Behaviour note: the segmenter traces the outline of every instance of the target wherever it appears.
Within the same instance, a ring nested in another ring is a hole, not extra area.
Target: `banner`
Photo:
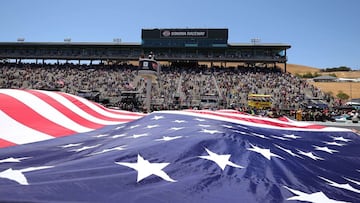
[[[206,29],[185,29],[187,30],[178,29],[172,30],[174,29],[164,29],[160,31],[160,37],[163,38],[207,38],[208,36],[208,30]]]

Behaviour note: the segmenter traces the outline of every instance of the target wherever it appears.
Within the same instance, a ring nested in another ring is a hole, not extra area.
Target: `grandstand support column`
[[[284,68],[285,74],[287,71],[287,67],[286,69],[287,61],[287,54],[286,49],[284,50],[285,56]]]
[[[148,113],[150,112],[151,98],[152,82],[152,78],[148,77],[147,79],[146,94],[146,109]]]
[[[147,113],[151,113],[151,95],[152,83],[156,84],[160,69],[160,67],[156,60],[154,56],[151,51],[148,58],[146,58],[143,56],[140,57],[139,60],[138,74],[144,78],[146,78],[147,85],[146,88],[146,101],[145,106],[144,106]]]

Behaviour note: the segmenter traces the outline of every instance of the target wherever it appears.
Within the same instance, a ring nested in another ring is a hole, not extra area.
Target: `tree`
[[[349,95],[348,95],[342,91],[340,90],[336,96],[338,99],[343,100],[348,100],[349,99]]]
[[[313,72],[308,72],[304,74],[300,77],[305,78],[312,78],[320,76],[321,75],[317,72],[311,73]]]
[[[344,66],[340,66],[340,67],[327,68],[319,70],[322,72],[329,72],[344,71],[351,71],[352,69],[348,67]]]

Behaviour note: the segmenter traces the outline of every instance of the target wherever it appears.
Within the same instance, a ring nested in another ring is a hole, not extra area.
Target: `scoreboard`
[[[222,47],[226,47],[228,40],[228,29],[204,29],[200,28],[198,29],[142,29],[142,46],[149,47],[215,47],[217,46]]]

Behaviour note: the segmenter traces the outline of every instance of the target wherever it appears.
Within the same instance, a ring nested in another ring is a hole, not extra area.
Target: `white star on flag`
[[[182,120],[176,120],[172,122],[179,123],[184,123],[188,121]]]
[[[174,130],[175,131],[183,129],[185,127],[173,127],[168,130]]]
[[[336,187],[344,189],[355,192],[360,194],[360,190],[357,189],[348,184],[349,183],[344,184],[340,184],[330,180],[320,176],[318,177],[328,182],[328,184],[334,187]]]
[[[339,151],[331,149],[330,149],[327,147],[323,147],[315,146],[314,144],[315,150],[322,151],[332,154],[334,152],[339,152]]]
[[[311,152],[304,152],[300,150],[298,150],[300,154],[301,154],[310,158],[314,160],[324,160],[324,159],[315,155]]]
[[[347,139],[341,136],[342,137],[331,137],[335,140],[333,141],[338,141],[349,142],[352,140],[348,139]]]
[[[76,147],[81,145],[84,143],[75,143],[73,144],[69,144],[61,146],[59,147],[64,148]]]
[[[150,119],[152,120],[158,120],[164,118],[163,116],[154,116],[154,117]]]
[[[9,158],[8,158],[0,160],[0,163],[17,163],[22,161],[20,160],[23,160],[31,158],[32,157],[28,157],[16,158],[11,157]]]
[[[347,145],[345,144],[334,142],[322,142],[328,145],[341,146]]]
[[[130,126],[129,129],[133,129],[139,127],[141,125],[132,125],[134,126]]]
[[[345,179],[360,186],[360,181],[356,181],[348,178],[343,178]]]
[[[127,135],[128,134],[125,133],[121,134],[113,135],[112,138],[117,138],[127,136]]]
[[[31,167],[23,169],[18,170],[14,170],[11,168],[8,169],[4,171],[0,172],[0,178],[4,178],[15,181],[16,182],[22,185],[29,185],[27,179],[23,173],[33,171],[45,169],[55,167],[53,166],[42,166],[40,167]]]
[[[144,128],[151,129],[157,127],[159,127],[159,125],[149,125]]]
[[[89,154],[88,156],[96,155],[99,154],[106,153],[112,151],[118,151],[125,150],[126,145],[124,145],[122,146],[116,147],[102,150],[102,151]]]
[[[202,122],[207,121],[205,119],[197,118],[193,119],[200,122]]]
[[[109,136],[108,134],[101,134],[93,136],[94,137],[99,138]]]
[[[137,177],[137,182],[139,182],[145,178],[151,175],[155,175],[167,181],[172,182],[176,182],[176,180],[174,180],[167,175],[163,170],[169,163],[151,163],[147,160],[146,160],[139,154],[138,153],[137,159],[137,163],[116,162],[114,163],[121,165],[126,166],[135,170],[138,172]]]
[[[134,134],[128,138],[132,138],[130,137],[135,138],[136,138],[148,136],[150,135],[148,133],[144,133],[142,134]]]
[[[293,134],[283,134],[283,136],[287,138],[295,139],[302,138],[299,136],[297,136]]]
[[[233,132],[245,135],[248,135],[248,133],[242,131],[236,130],[232,130]]]
[[[248,129],[248,127],[240,125],[237,125],[237,127],[245,129]]]
[[[309,202],[314,203],[345,203],[347,202],[332,200],[334,199],[330,199],[322,192],[318,192],[309,194],[296,190],[292,189],[288,187],[284,186],[286,189],[297,195],[286,199],[289,200],[296,200]]]
[[[95,148],[101,145],[99,144],[97,145],[89,146],[85,146],[81,148],[77,149],[70,150],[70,151],[79,152],[94,148]]]
[[[276,139],[284,140],[285,141],[289,141],[290,139],[284,137],[272,135],[270,136]]]
[[[201,129],[203,130],[199,132],[201,132],[210,134],[221,133],[223,132],[216,130],[215,130]]]
[[[245,168],[241,166],[234,163],[230,161],[229,160],[231,156],[230,154],[220,155],[215,153],[211,151],[206,148],[205,149],[209,155],[207,156],[199,156],[200,158],[209,160],[215,162],[223,171],[227,165],[238,168]]]
[[[276,147],[284,151],[292,156],[302,158],[302,157],[296,154],[290,150],[277,145],[275,145]]]
[[[264,135],[263,135],[256,133],[251,133],[251,135],[265,139],[270,139]]]
[[[230,125],[220,125],[226,128],[232,129],[234,127]]]
[[[247,148],[248,150],[256,152],[260,154],[269,160],[271,160],[271,157],[277,157],[283,159],[281,156],[274,154],[269,150],[271,149],[262,148],[255,146],[251,144],[250,144],[252,148]]]
[[[205,127],[203,128],[212,127],[210,125],[200,124],[197,125],[200,127]]]
[[[155,141],[169,141],[177,139],[182,138],[182,136],[176,136],[172,137],[168,136],[163,136],[163,138],[155,139]]]

